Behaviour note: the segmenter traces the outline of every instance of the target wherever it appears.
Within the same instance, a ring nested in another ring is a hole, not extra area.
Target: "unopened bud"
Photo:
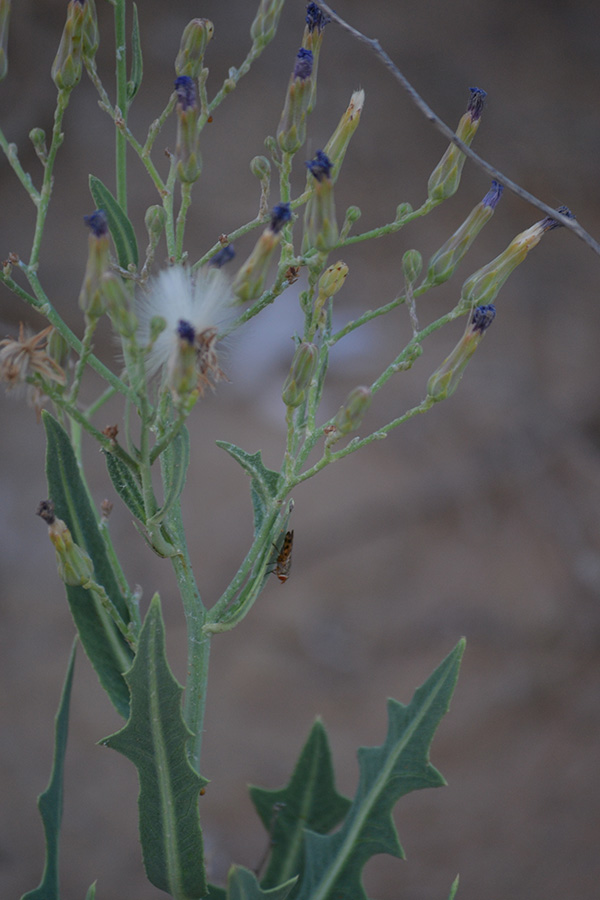
[[[9,24],[11,5],[10,0],[0,0],[0,81],[6,76],[8,67],[7,49]]]
[[[186,25],[181,38],[179,51],[175,63],[175,69],[177,77],[184,76],[197,79],[202,68],[204,55],[208,44],[214,33],[214,25],[208,18],[195,18]]]
[[[147,210],[145,214],[145,225],[149,236],[152,242],[159,239],[164,230],[166,222],[166,213],[163,207],[159,205],[152,205]]]
[[[494,320],[496,313],[495,307],[490,304],[483,306],[478,306],[472,311],[464,333],[460,341],[438,369],[430,377],[427,386],[427,392],[429,397],[436,402],[446,399],[454,393],[468,363],[482,339],[485,332]]]
[[[349,104],[333,134],[325,146],[324,151],[331,161],[333,169],[331,177],[333,182],[337,180],[350,140],[359,123],[365,100],[365,93],[363,89],[353,93]]]
[[[318,358],[318,348],[312,343],[303,342],[298,345],[293,358],[290,370],[282,390],[282,398],[287,407],[295,408],[300,405],[303,401],[312,379]]]
[[[270,261],[274,251],[281,239],[281,231],[284,226],[291,218],[291,211],[289,203],[280,203],[273,208],[269,225],[263,232],[250,255],[239,271],[233,283],[232,290],[240,302],[247,302],[260,296],[263,291]]]
[[[97,51],[99,44],[99,32],[95,0],[80,0],[84,5],[84,16],[82,36],[82,54],[84,59],[93,59]]]
[[[371,390],[365,386],[360,386],[353,389],[334,418],[332,428],[326,440],[326,446],[329,447],[343,436],[357,429],[360,425],[364,416],[370,405],[372,397]]]
[[[67,9],[67,16],[58,50],[51,69],[51,75],[56,87],[60,90],[69,91],[76,86],[81,77],[82,67],[82,47],[84,24],[86,18],[85,3],[81,4],[78,0],[70,0]]]
[[[313,187],[313,192],[307,203],[304,218],[304,233],[302,247],[302,253],[315,248],[319,251],[328,251],[338,243],[339,235],[336,218],[333,185],[330,175],[332,166],[331,162],[323,150],[318,150],[314,159],[305,164],[314,178]]]
[[[319,280],[317,296],[314,303],[312,318],[313,328],[322,327],[324,314],[323,310],[326,302],[341,290],[349,272],[349,267],[343,261],[339,261],[327,268]]]
[[[88,554],[74,542],[70,531],[64,522],[54,516],[54,506],[50,500],[40,502],[36,513],[48,524],[48,532],[55,549],[59,577],[69,586],[84,586],[90,583],[94,570],[93,564]]]
[[[46,349],[47,354],[58,366],[63,367],[70,351],[69,345],[65,339],[55,327],[50,333]]]
[[[250,169],[253,175],[262,181],[266,179],[269,180],[271,175],[271,165],[267,157],[260,155],[253,157],[250,163]]]
[[[138,320],[132,308],[131,297],[125,286],[121,277],[113,272],[108,272],[102,278],[100,284],[100,291],[115,331],[123,337],[131,339],[135,334],[138,326]]]
[[[44,131],[42,128],[36,127],[29,132],[29,137],[34,147],[37,156],[44,165],[46,164],[48,156],[48,151],[46,141],[46,136]]]
[[[259,7],[251,26],[250,32],[253,43],[259,47],[263,47],[272,40],[276,32],[283,6],[284,0],[260,0]]]
[[[465,281],[462,287],[461,296],[462,305],[472,306],[492,303],[503,285],[515,268],[523,262],[530,250],[536,246],[545,232],[559,227],[560,223],[551,217],[546,217],[515,237],[505,251],[485,266],[478,270]],[[567,207],[560,207],[558,211],[563,214],[573,217]]]
[[[430,200],[438,203],[452,196],[458,188],[466,156],[455,144],[451,143],[438,164],[433,171],[428,182],[428,195]],[[455,135],[466,145],[470,146],[477,132],[486,96],[486,92],[478,88],[470,87],[471,97],[467,111],[460,119]]]
[[[449,279],[483,227],[491,218],[502,194],[503,186],[494,180],[491,188],[481,202],[474,208],[466,219],[450,238],[431,258],[428,265],[427,280],[429,284],[438,285]]]
[[[402,261],[403,272],[405,280],[408,285],[413,285],[418,278],[421,272],[423,264],[422,256],[419,251],[412,249],[405,252]]]
[[[104,210],[97,210],[83,219],[91,232],[88,239],[88,256],[84,278],[79,297],[79,305],[89,319],[97,319],[104,313],[106,308],[104,295],[101,289],[101,283],[103,276],[110,270],[108,221]]]
[[[313,62],[312,52],[304,48],[299,48],[294,69],[288,87],[287,95],[276,136],[280,149],[287,153],[295,153],[304,143],[306,136],[306,116],[312,88],[312,82],[311,77]]]
[[[177,161],[177,175],[180,181],[186,183],[192,183],[197,180],[201,172],[202,162],[199,147],[199,137],[197,129],[199,114],[195,83],[191,77],[183,75],[176,78],[175,85],[177,96],[176,114],[178,119],[176,155]]]

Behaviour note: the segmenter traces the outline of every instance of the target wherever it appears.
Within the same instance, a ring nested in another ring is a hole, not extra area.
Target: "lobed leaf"
[[[139,258],[137,243],[133,226],[114,196],[97,177],[89,175],[89,185],[91,193],[97,208],[105,211],[108,221],[109,229],[115,245],[119,266],[126,270],[132,265],[137,269]]]
[[[68,733],[70,700],[76,651],[76,641],[71,650],[64,684],[55,720],[55,736],[53,766],[47,789],[38,798],[38,806],[44,829],[46,848],[45,867],[40,885],[35,889],[23,895],[22,900],[60,900],[58,864],[59,860],[59,842],[63,803],[64,765]]]
[[[309,829],[320,834],[327,834],[343,820],[351,806],[351,801],[336,791],[330,750],[326,732],[322,722],[317,720],[313,726],[287,786],[279,790],[267,790],[251,785],[249,789],[251,799],[270,837],[272,847],[267,870],[260,884],[265,887],[271,887],[282,883],[294,875],[299,875],[302,882],[305,830]]]
[[[285,883],[267,890],[262,889],[254,873],[240,866],[234,866],[229,870],[226,896],[226,900],[286,900],[296,883],[297,878],[291,878]],[[209,900],[213,897],[209,894]]]
[[[131,715],[124,728],[99,742],[120,752],[134,763],[138,771],[140,790],[138,802],[140,837],[146,874],[153,885],[181,900],[196,900],[207,893],[198,803],[199,792],[207,782],[190,766],[186,748],[190,732],[182,717],[181,700],[183,689],[173,677],[166,658],[164,628],[158,595],[154,595],[140,633],[138,649],[133,665],[125,676],[131,692]]]
[[[89,499],[68,434],[59,422],[48,411],[43,411],[42,416],[47,438],[46,469],[49,495],[54,504],[56,515],[66,523],[76,543],[88,552],[94,566],[94,580],[101,585],[126,623],[130,615],[111,565],[104,541],[98,527],[98,519]],[[126,718],[129,713],[129,691],[122,674],[131,666],[133,652],[100,602],[90,591],[78,586],[66,586],[67,600],[84,649],[93,666],[104,689],[120,714]]]
[[[392,818],[393,806],[401,796],[418,789],[445,785],[444,777],[429,763],[429,748],[437,726],[448,708],[453,693],[464,648],[464,640],[461,641],[416,693],[408,707],[394,700],[388,700],[389,727],[385,742],[381,747],[359,748],[358,755],[360,771],[358,788],[350,809],[340,830],[327,837],[307,829],[304,875],[297,900],[336,900],[341,897],[350,897],[354,900],[367,900],[360,876],[364,865],[375,854],[386,853],[399,858],[405,858]]]

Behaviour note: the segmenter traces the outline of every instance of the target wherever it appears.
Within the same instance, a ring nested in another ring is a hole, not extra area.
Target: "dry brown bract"
[[[23,323],[19,323],[19,339],[7,338],[0,341],[0,380],[7,384],[7,391],[27,382],[27,378],[38,373],[43,379],[64,385],[66,380],[64,370],[46,353],[47,341],[54,327],[48,326],[37,334],[27,337]],[[29,402],[38,412],[41,407],[43,392],[39,385],[30,385]]]

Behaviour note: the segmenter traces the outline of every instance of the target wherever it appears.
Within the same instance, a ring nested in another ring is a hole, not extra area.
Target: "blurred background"
[[[296,490],[294,559],[290,580],[283,586],[274,578],[239,629],[214,640],[203,774],[211,780],[201,805],[212,880],[223,883],[230,862],[257,867],[268,842],[247,795],[248,782],[275,789],[286,782],[316,714],[322,715],[329,732],[340,790],[351,795],[357,780],[356,748],[385,740],[387,695],[405,702],[464,634],[468,643],[454,702],[432,746],[432,761],[448,780],[448,788],[415,793],[399,802],[395,815],[407,861],[378,857],[365,868],[367,893],[380,900],[445,898],[456,873],[461,873],[460,900],[596,899],[600,880],[600,530],[600,318],[597,256],[565,229],[549,232],[497,298],[497,318],[453,398]],[[591,233],[599,237],[598,162],[600,147],[600,7],[595,3],[491,0],[407,3],[338,1],[337,12],[381,44],[436,112],[454,128],[475,84],[489,93],[475,149],[550,205],[568,204]],[[0,764],[3,812],[0,827],[0,894],[14,898],[40,882],[44,839],[34,799],[47,785],[52,759],[53,721],[74,632],[45,529],[33,512],[45,494],[43,430],[23,401],[1,395],[0,539]],[[184,506],[200,588],[209,605],[220,595],[247,550],[252,524],[247,477],[214,441],[231,440],[278,468],[284,446],[284,408],[279,396],[301,319],[296,299],[302,280],[226,345],[222,365],[231,380],[201,402],[191,415],[192,459]],[[446,146],[370,51],[333,24],[326,29],[319,71],[318,106],[310,120],[306,150],[297,157],[295,189],[304,185],[303,162],[326,143],[355,88],[366,89],[365,108],[335,191],[339,218],[350,203],[362,207],[359,231],[393,220],[398,202],[422,203],[429,174]],[[95,743],[122,725],[81,652],[76,667],[65,792],[61,878],[65,897],[81,897],[95,878],[102,900],[145,900],[164,895],[145,882],[136,835],[136,776],[130,762]],[[287,0],[278,36],[204,131],[204,175],[195,189],[186,245],[192,260],[256,212],[260,192],[248,164],[275,130],[303,28],[305,0]],[[39,273],[48,294],[77,334],[82,329],[77,300],[88,248],[82,217],[94,209],[86,182],[91,171],[114,190],[112,130],[85,75],[68,109]],[[246,54],[254,2],[145,0],[139,7],[146,77],[131,112],[131,126],[140,139],[169,98],[181,31],[192,16],[208,16],[216,29],[207,53],[209,98]],[[0,88],[1,127],[39,184],[40,167],[26,136],[33,125],[51,130],[56,92],[49,74],[62,29],[66,4],[57,0],[21,0],[12,12],[8,76]],[[467,161],[459,193],[416,226],[343,252],[351,273],[335,304],[339,326],[402,290],[401,255],[416,246],[427,260],[489,189],[489,178]],[[146,548],[113,491],[97,448],[85,445],[94,499],[116,501],[110,524],[130,583],[142,585],[145,603],[159,589],[168,626],[170,663],[181,681],[185,676],[185,633],[169,566]],[[322,415],[332,415],[353,386],[370,383],[410,337],[409,313],[402,307],[335,346]],[[419,318],[424,324],[454,306],[462,280],[542,215],[507,193],[454,280],[419,300]],[[360,431],[365,434],[422,400],[428,376],[454,346],[464,327],[462,321],[427,341],[422,359],[378,394]],[[0,255],[29,255],[35,211],[5,160],[0,160]],[[144,247],[143,214],[158,199],[141,166],[130,156],[131,216]],[[1,288],[1,336],[14,334],[21,320],[38,331],[45,322]],[[111,6],[100,1],[99,69],[112,92]],[[174,147],[174,129],[168,127],[155,144],[155,159],[164,171],[163,148]],[[98,354],[112,366],[115,347],[107,330],[95,341]],[[256,232],[238,243],[238,263],[252,249]],[[122,422],[116,404],[99,425]]]

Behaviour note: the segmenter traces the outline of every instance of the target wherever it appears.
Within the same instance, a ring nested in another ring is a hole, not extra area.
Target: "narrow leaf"
[[[267,790],[253,786],[249,788],[251,799],[271,839],[271,853],[267,870],[261,881],[262,887],[272,887],[296,875],[302,875],[304,847],[304,834],[306,827],[320,834],[327,834],[341,822],[347,813],[352,801],[336,792],[330,749],[326,732],[322,723],[318,719],[313,726],[296,765],[289,784],[281,790]]]
[[[181,900],[196,900],[207,892],[198,804],[199,791],[207,782],[193,769],[188,760],[186,746],[190,733],[182,717],[181,700],[183,689],[173,677],[166,658],[164,628],[158,595],[154,595],[140,634],[138,650],[132,668],[125,674],[131,693],[131,715],[124,728],[100,742],[125,755],[137,767],[140,789],[138,802],[140,838],[147,876],[155,886]]]
[[[284,900],[288,897],[298,878],[292,878],[285,883],[271,889],[263,890],[259,884],[254,873],[240,866],[234,866],[229,870],[226,898],[230,900]]]
[[[365,863],[374,855],[384,853],[401,858],[405,857],[392,819],[393,806],[400,797],[414,790],[446,784],[443,777],[429,762],[429,748],[437,726],[448,708],[453,693],[465,642],[461,641],[416,693],[408,707],[394,700],[388,700],[389,729],[385,742],[381,747],[359,748],[358,755],[360,774],[358,788],[350,809],[340,830],[327,837],[307,830],[304,874],[298,900],[331,900],[342,897],[351,897],[355,900],[367,900],[360,876]]]
[[[89,175],[89,184],[91,193],[97,208],[104,210],[107,216],[109,228],[115,247],[119,264],[124,269],[128,269],[130,264],[137,268],[139,256],[135,234],[132,224],[113,195],[97,177]]]
[[[154,524],[162,521],[180,497],[185,485],[190,456],[190,441],[188,429],[183,426],[169,446],[163,452],[160,457],[162,473],[162,479],[165,491],[164,503],[161,509],[149,520],[149,524]]]
[[[38,798],[38,805],[44,828],[46,848],[45,866],[40,886],[22,896],[22,900],[59,900],[59,875],[58,871],[59,855],[59,842],[63,803],[64,764],[68,734],[70,701],[76,650],[76,640],[71,650],[64,684],[55,720],[54,758],[50,779],[46,789]]]
[[[251,455],[234,444],[224,441],[216,441],[217,445],[228,452],[244,469],[251,476],[251,492],[254,515],[254,527],[255,533],[259,530],[270,500],[276,496],[282,482],[282,476],[276,471],[266,468],[262,461],[261,450]]]
[[[459,883],[459,876],[457,875],[451,887],[451,890],[449,895],[448,900],[455,900],[455,897],[458,889]]]
[[[108,473],[115,489],[132,514],[141,521],[145,523],[145,514],[144,505],[139,483],[131,469],[114,454],[105,452]]]
[[[54,504],[56,515],[66,523],[78,545],[86,550],[93,562],[95,581],[102,585],[124,621],[128,621],[128,610],[112,568],[98,524],[98,518],[90,502],[69,437],[62,425],[44,410],[42,416],[47,438],[46,469],[49,495]],[[97,673],[100,681],[119,713],[126,718],[129,712],[129,691],[122,673],[130,667],[133,656],[132,650],[93,593],[81,587],[66,586],[67,600],[84,649]]]
[[[134,2],[133,7],[133,18],[131,44],[132,56],[131,70],[130,79],[127,84],[127,95],[129,103],[133,100],[138,91],[142,81],[143,71],[143,61],[140,37],[137,6]]]
[[[85,900],[95,900],[96,896],[96,881],[94,881],[87,890]]]

